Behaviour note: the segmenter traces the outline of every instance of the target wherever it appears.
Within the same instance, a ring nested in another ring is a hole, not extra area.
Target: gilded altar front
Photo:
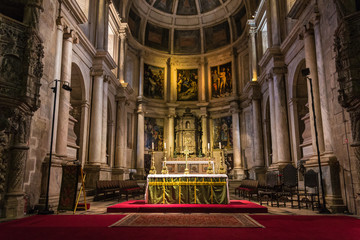
[[[193,174],[189,175],[175,174],[154,174],[152,175],[148,175],[147,180],[146,193],[145,197],[146,203],[153,204],[229,204],[229,197],[228,178],[226,174]]]

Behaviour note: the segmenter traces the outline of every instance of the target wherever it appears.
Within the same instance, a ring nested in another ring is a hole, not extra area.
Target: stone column
[[[240,180],[244,178],[244,171],[241,156],[241,151],[240,132],[239,115],[238,104],[235,102],[231,102],[230,104],[232,116],[232,122],[233,130],[232,128],[233,140],[233,145],[234,163],[234,167],[233,171],[234,179],[236,179]]]
[[[236,48],[233,48],[231,53],[232,61],[232,94],[233,96],[237,96],[237,89],[238,71],[238,63],[237,52]]]
[[[106,0],[98,0],[97,3],[97,9],[96,28],[96,33],[95,31],[96,37],[96,48],[99,49],[105,49],[105,39],[107,39],[107,34],[105,37],[105,29],[109,29],[108,28],[106,21],[106,12],[107,12],[105,8],[106,4],[105,3]]]
[[[90,124],[90,131],[89,154],[89,163],[93,165],[100,165],[102,161],[101,160],[101,151],[102,131],[103,123],[102,125],[103,113],[103,88],[104,82],[103,71],[99,70],[92,73],[93,77],[93,89],[92,104]]]
[[[174,122],[175,112],[175,108],[169,108],[168,123],[168,136],[167,157],[172,156],[173,156],[172,152],[174,151]],[[171,153],[170,151],[171,148]]]
[[[137,137],[137,169],[137,174],[143,177],[145,176],[144,159],[144,115],[143,106],[142,102],[138,102],[138,106],[137,113],[138,118]]]
[[[316,124],[317,128],[318,136],[319,149],[320,153],[323,153],[325,149],[324,144],[324,135],[323,131],[321,110],[320,103],[319,85],[318,76],[317,63],[315,46],[314,31],[313,27],[311,23],[305,26],[304,44],[306,64],[306,67],[310,69],[310,74],[309,76],[312,80],[314,101],[316,120]],[[314,125],[314,120],[312,112],[313,110],[311,98],[311,93],[309,80],[307,80],[308,86],[308,97],[310,117],[312,137],[312,145],[315,154],[317,152],[316,147],[316,143]]]
[[[136,163],[137,175],[139,175],[141,179],[145,176],[144,159],[144,115],[142,98],[143,96],[143,88],[144,66],[144,61],[143,54],[141,51],[140,56],[139,67],[140,71],[139,75],[138,104],[137,114],[138,118],[137,127],[137,165]]]
[[[63,37],[63,25],[62,18],[63,17],[59,16],[56,21],[57,28],[56,33],[56,50],[55,54],[54,71],[54,80],[60,80],[61,78],[61,67],[62,57]],[[55,152],[56,148],[57,133],[58,117],[55,117],[53,122],[54,126],[53,143],[53,147],[52,151]],[[55,111],[55,116],[58,116],[59,106],[59,101],[60,89],[62,89],[58,86],[61,86],[58,82],[57,85],[57,95]],[[52,116],[53,112],[52,111],[50,116]],[[49,134],[49,138],[51,137],[51,134]],[[50,143],[51,139],[49,139],[49,143]],[[55,94],[53,94],[54,98]]]
[[[325,153],[333,153],[333,146],[332,129],[330,125],[329,112],[328,98],[327,93],[327,87],[325,75],[323,58],[321,38],[320,23],[320,19],[318,15],[315,20],[314,31],[315,37],[316,53],[318,80],[319,80],[320,100],[321,113],[323,128]]]
[[[200,102],[205,102],[206,100],[206,69],[205,64],[206,66],[205,60],[206,59],[202,57],[201,59],[200,66],[200,74],[201,74],[199,86],[200,92]]]
[[[207,110],[206,106],[202,106],[204,107],[200,107],[201,127],[202,125],[202,153],[206,156],[208,149],[208,142],[209,144],[208,135],[208,117]],[[209,150],[210,152],[210,149]]]
[[[278,166],[285,165],[291,161],[290,154],[290,144],[288,123],[287,116],[287,104],[285,92],[286,91],[285,87],[284,78],[284,68],[273,68],[274,93],[275,116],[276,120],[276,129],[277,133],[276,137],[278,158],[277,161]]]
[[[82,120],[81,127],[82,125],[81,130],[80,144],[79,159],[83,167],[85,165],[87,152],[88,140],[89,128],[88,130],[89,120],[89,110],[90,106],[89,102],[85,100],[85,101],[82,102],[81,109],[81,122]]]
[[[256,30],[255,20],[248,20],[248,23],[250,27],[249,33],[250,33],[251,51],[251,55],[250,53],[251,59],[251,70],[252,68],[251,76],[251,80],[253,81],[257,81],[257,61],[256,48],[256,44],[255,37],[257,29]]]
[[[276,164],[278,160],[277,147],[277,131],[276,127],[277,127],[276,121],[275,108],[274,86],[274,84],[273,79],[271,74],[270,73],[267,77],[268,85],[269,96],[270,114],[271,133],[272,153],[271,160],[272,164]]]
[[[101,146],[101,163],[102,165],[106,165],[107,163],[107,151],[106,153],[107,147],[107,128],[108,122],[107,118],[108,112],[108,86],[109,76],[105,76],[104,78],[103,89],[103,99],[102,104],[103,102],[102,111],[102,127]]]
[[[68,129],[69,114],[70,102],[70,92],[62,88],[60,83],[58,85],[60,94],[59,99],[58,124],[57,128],[56,143],[56,153],[58,156],[65,157],[67,156],[67,151]],[[64,36],[61,67],[61,83],[71,83],[71,74],[72,56],[72,52],[73,42],[75,43],[76,39],[73,30],[66,28],[63,36]]]
[[[120,47],[119,64],[118,62],[119,70],[119,80],[120,82],[124,82],[125,78],[125,48],[126,34],[125,29],[127,28],[121,27],[120,30],[119,34],[120,38]]]
[[[271,0],[269,1],[270,7],[271,25],[272,46],[280,46],[281,41],[280,28],[279,14],[278,7],[278,0]]]
[[[127,147],[126,149],[127,120],[126,105],[125,107],[126,98],[124,97],[118,97],[117,100],[117,112],[116,133],[116,143],[115,162],[115,166],[116,168],[125,169],[126,167],[126,153]]]
[[[256,173],[258,170],[262,170],[265,166],[265,161],[263,153],[263,136],[262,132],[261,115],[261,108],[260,104],[261,96],[261,92],[260,85],[256,82],[251,82],[250,98],[252,102],[253,125],[253,149],[254,163],[253,165],[255,169],[254,170]]]

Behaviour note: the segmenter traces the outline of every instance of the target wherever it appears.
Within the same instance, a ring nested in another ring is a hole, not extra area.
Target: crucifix
[[[186,166],[184,173],[185,174],[189,174],[189,172],[187,160],[189,153],[190,153],[188,149],[187,148],[182,152],[185,154]]]

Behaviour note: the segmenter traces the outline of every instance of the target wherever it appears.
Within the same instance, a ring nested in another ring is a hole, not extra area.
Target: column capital
[[[64,28],[64,32],[63,36],[64,40],[66,40],[72,42],[73,44],[77,44],[79,42],[78,40],[78,36],[76,32],[72,29],[69,28],[71,27],[65,26]]]
[[[92,68],[90,72],[91,76],[103,76],[104,74],[104,70],[99,68]]]
[[[308,35],[314,35],[314,27],[313,27],[314,25],[312,21],[311,20],[307,22],[304,26],[304,36],[306,37]]]
[[[230,108],[229,112],[232,114],[241,112],[239,110],[239,106],[237,102],[236,101],[232,101],[231,103],[230,101]]]
[[[110,80],[111,79],[109,75],[104,75],[104,82],[109,82]]]
[[[257,33],[257,29],[255,20],[254,19],[250,19],[247,21],[247,25],[248,24],[250,28],[249,29],[249,34],[251,35],[255,35]]]
[[[62,16],[58,16],[56,20],[56,23],[57,27],[63,29],[66,25],[64,20]]]
[[[281,67],[273,67],[272,70],[272,76],[276,75],[280,75],[288,73],[287,72],[287,66],[285,65]]]
[[[254,82],[250,82],[249,99],[254,100],[260,100],[261,98],[261,90],[260,86],[258,82],[252,81]]]

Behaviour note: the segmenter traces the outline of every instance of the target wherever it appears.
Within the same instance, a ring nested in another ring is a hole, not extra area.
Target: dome
[[[242,0],[134,0],[131,5],[126,16],[132,36],[140,43],[148,47],[164,52],[174,54],[200,54],[215,50],[228,45],[235,41],[241,36],[246,26],[247,16],[244,4]]]

